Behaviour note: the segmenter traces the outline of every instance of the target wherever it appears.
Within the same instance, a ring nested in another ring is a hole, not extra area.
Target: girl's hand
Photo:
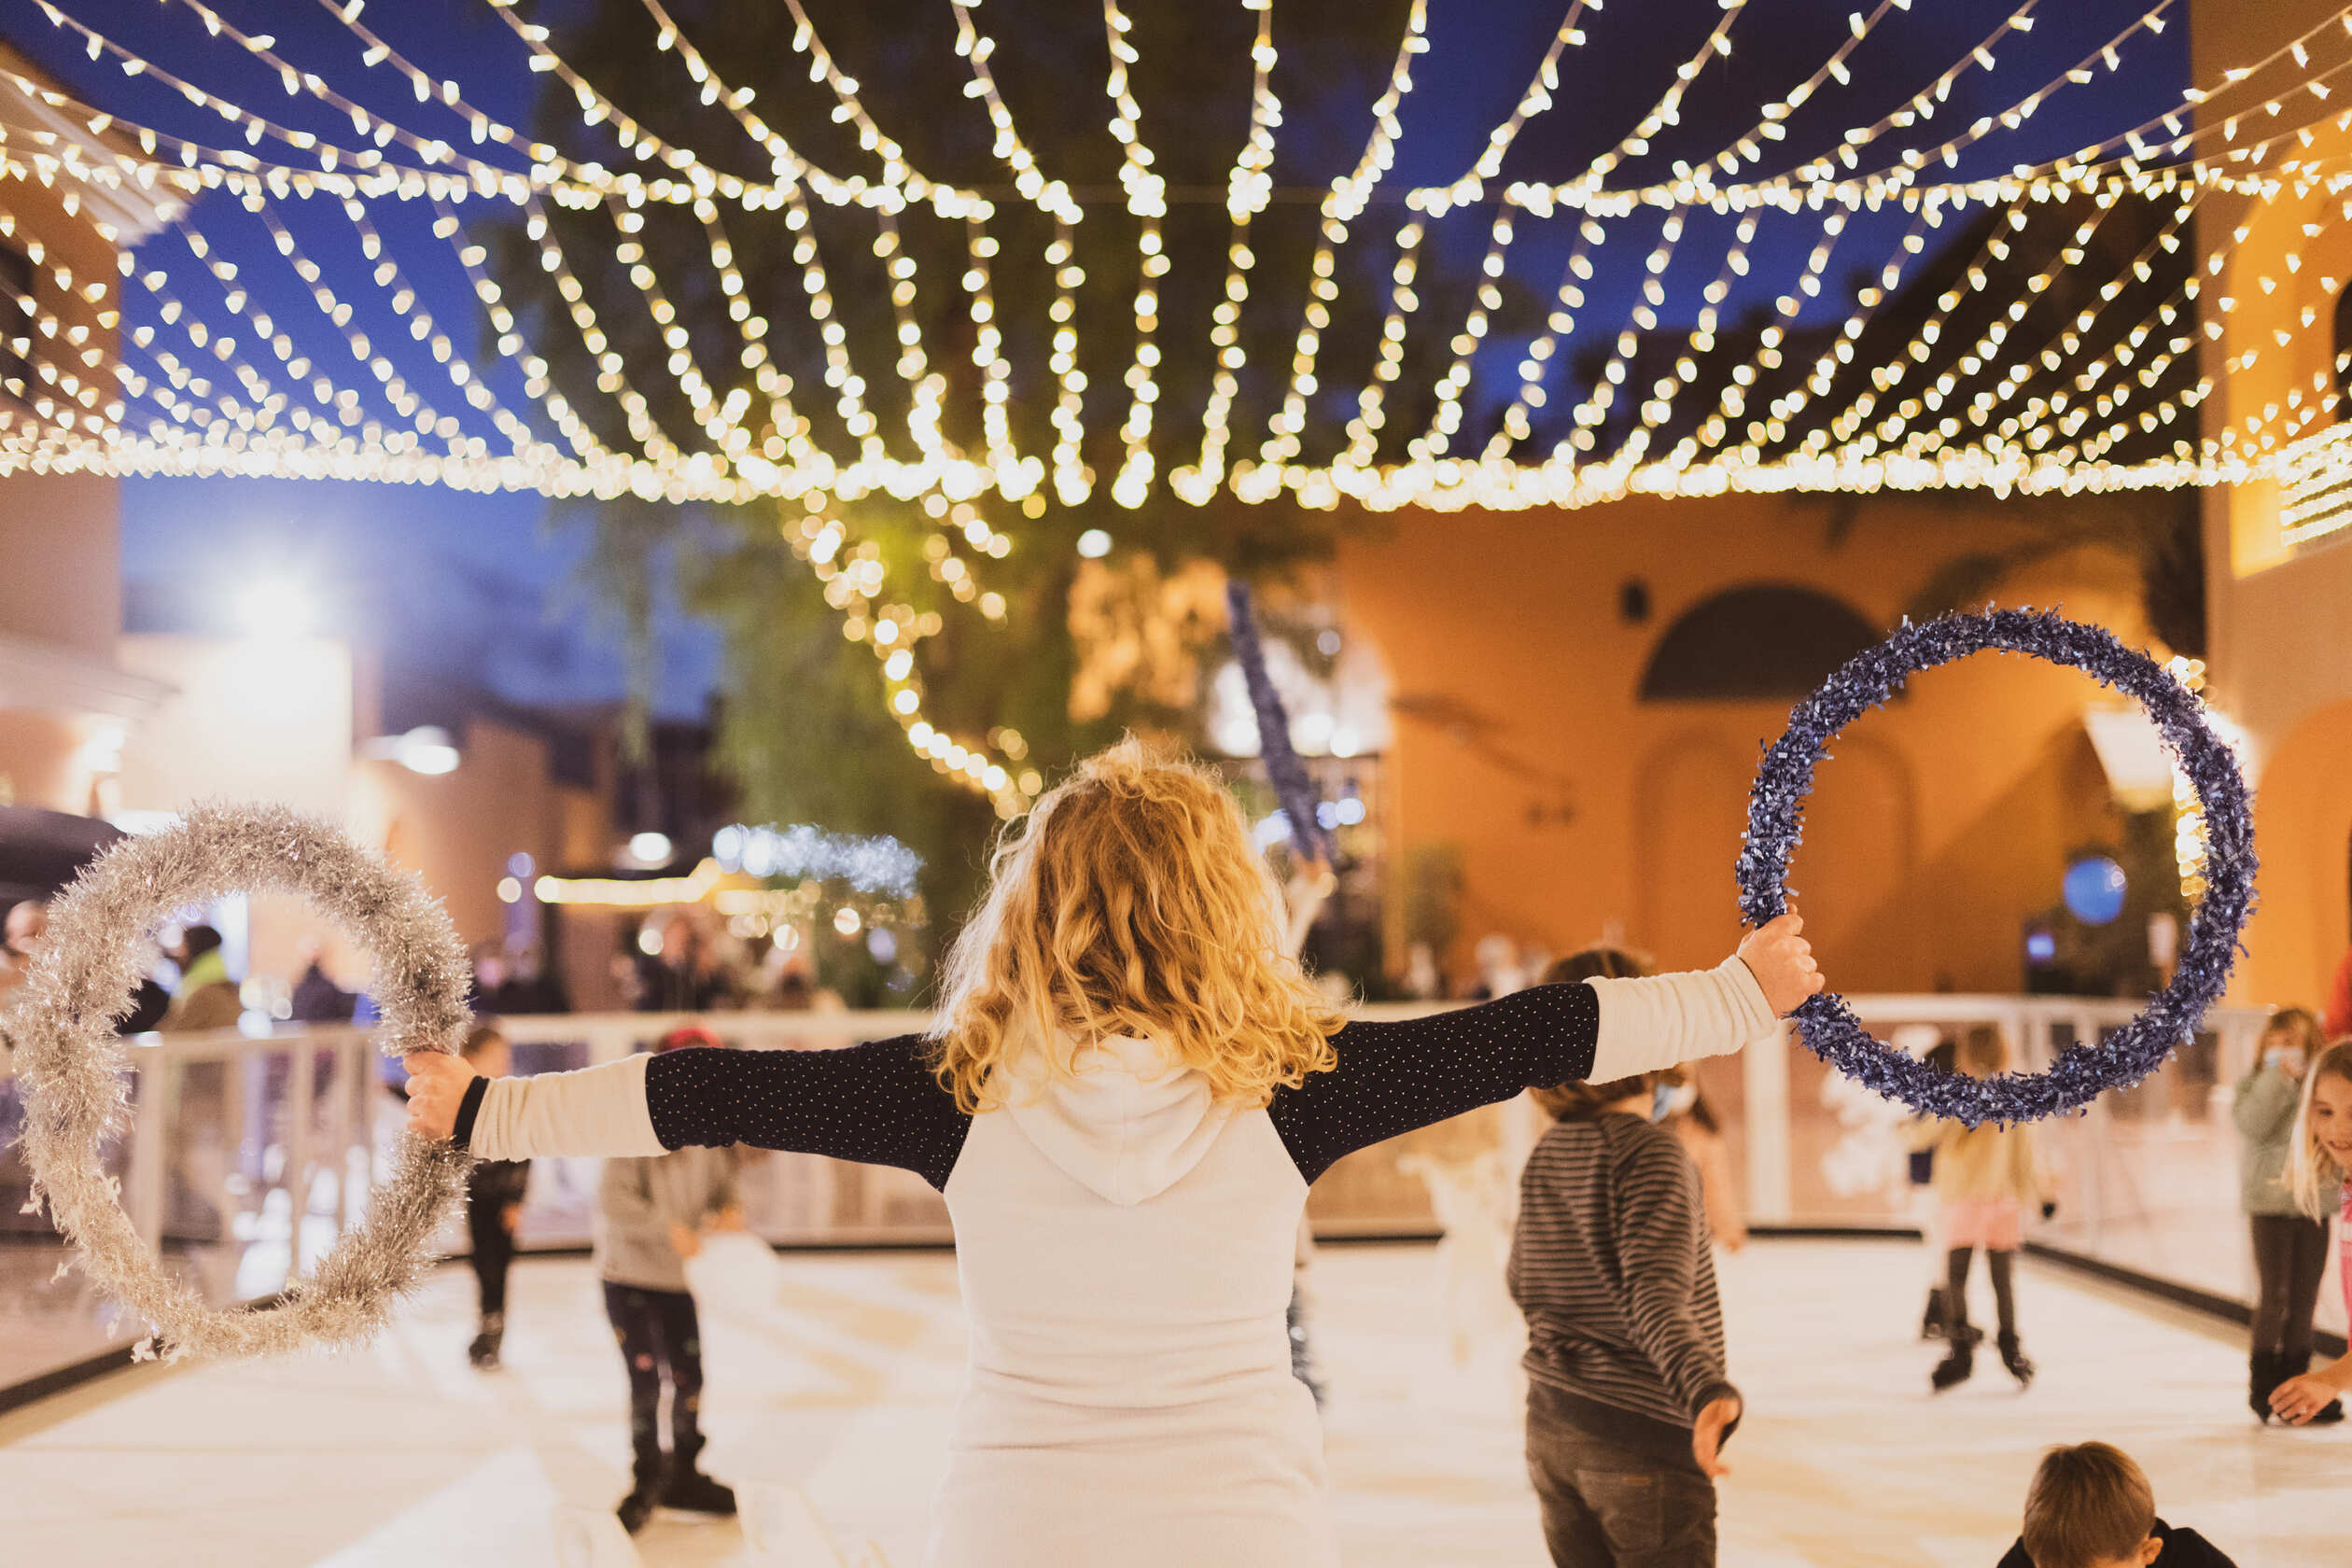
[[[2290,1379],[2273,1392],[2270,1402],[2274,1412],[2291,1424],[2303,1425],[2339,1395],[2338,1388],[2322,1374],[2306,1374]]]
[[[505,1205],[502,1213],[502,1226],[511,1237],[517,1229],[522,1205],[518,1203]]]
[[[1719,1461],[1718,1452],[1725,1429],[1740,1416],[1743,1407],[1740,1399],[1725,1396],[1711,1401],[1700,1413],[1694,1425],[1692,1446],[1694,1458],[1701,1469],[1712,1478],[1727,1476],[1729,1468]]]
[[[471,1065],[454,1054],[435,1051],[421,1051],[405,1054],[402,1064],[410,1075],[405,1087],[410,1099],[409,1130],[429,1140],[447,1141],[453,1134],[459,1108],[469,1084],[479,1075]]]
[[[1813,960],[1809,944],[1801,938],[1802,921],[1793,908],[1745,936],[1736,952],[1750,970],[1775,1015],[1788,1015],[1809,997],[1824,989],[1825,981]]]
[[[671,1244],[681,1259],[692,1259],[699,1254],[702,1245],[699,1234],[693,1228],[681,1225],[670,1226],[670,1237]]]

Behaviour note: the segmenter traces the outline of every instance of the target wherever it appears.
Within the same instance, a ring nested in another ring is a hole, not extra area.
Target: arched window
[[[1810,693],[1827,675],[1855,654],[1880,641],[1883,634],[1850,606],[1816,590],[1796,585],[1758,584],[1729,589],[1706,598],[1682,614],[1659,637],[1644,674],[1639,694],[1644,701],[1795,700]]]

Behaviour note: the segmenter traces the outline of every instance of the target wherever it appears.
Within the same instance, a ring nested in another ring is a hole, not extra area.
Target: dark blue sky
[[[305,575],[339,610],[385,637],[432,646],[449,665],[516,700],[584,701],[617,693],[620,665],[609,631],[565,588],[583,545],[579,526],[555,526],[537,496],[473,496],[416,487],[287,482],[133,480],[124,485],[125,576],[195,588],[263,566]],[[1417,64],[1393,183],[1445,182],[1470,165],[1559,26],[1566,0],[1435,0],[1428,51]],[[1589,41],[1563,60],[1561,105],[1531,125],[1505,170],[1505,179],[1571,175],[1631,128],[1718,19],[1714,0],[1618,0],[1584,17]],[[1620,184],[1660,175],[1674,157],[1706,154],[1816,66],[1845,37],[1850,4],[1755,0],[1732,30],[1732,58],[1711,63],[1690,93],[1683,122],[1618,175]],[[1897,105],[2014,11],[2014,0],[1971,0],[1897,11],[1853,57],[1854,86],[1827,90],[1794,118],[1780,169]],[[481,0],[403,0],[369,6],[359,19],[430,72],[456,77],[476,105],[520,127],[546,77],[528,71],[525,51]],[[283,91],[273,75],[207,33],[176,0],[59,0],[64,10],[169,68],[289,124],[351,141],[349,121]],[[1960,172],[1982,173],[2070,150],[2174,105],[2186,79],[2186,4],[2160,38],[2135,40],[2125,71],[2063,92],[2020,133],[1998,139]],[[217,0],[220,13],[349,95],[416,129],[464,144],[464,121],[413,98],[399,77],[362,67],[350,35],[314,0]],[[1995,72],[1970,72],[1919,142],[1934,143],[2054,77],[2141,13],[2150,0],[2074,0],[2000,46]],[[8,39],[99,105],[215,144],[243,145],[218,118],[98,62],[24,6],[0,22]],[[344,385],[373,385],[326,328],[255,220],[216,194],[198,205],[198,226],[246,270],[256,298]],[[482,364],[479,311],[458,266],[428,231],[428,204],[378,203],[374,219],[443,330]],[[371,281],[353,231],[326,203],[286,203],[286,221],[378,342],[411,346]],[[663,616],[665,709],[693,712],[718,677],[716,637],[671,611]],[[1754,248],[1755,270],[1727,308],[1783,293],[1818,234],[1818,218],[1769,218]],[[1842,316],[1848,273],[1882,263],[1909,218],[1888,213],[1855,219],[1812,315]],[[1731,219],[1700,217],[1669,274],[1668,324],[1685,321],[1719,264]],[[1646,243],[1612,243],[1578,334],[1611,340],[1624,322]],[[1547,302],[1572,234],[1564,221],[1525,225],[1511,267]],[[167,232],[147,245],[200,313],[221,320],[218,293],[178,239]],[[492,434],[424,355],[396,356],[412,384],[437,406]],[[1520,344],[1494,342],[1481,357],[1478,393],[1509,395]],[[661,59],[641,82],[604,84],[620,99],[680,90],[683,73]],[[1483,247],[1488,212],[1450,219],[1434,243],[1460,250]],[[884,121],[926,109],[893,97],[886,73],[866,93]],[[1375,206],[1361,227],[1367,243],[1384,245],[1402,211]],[[1286,144],[1355,146],[1361,128],[1325,134],[1302,123]],[[1318,184],[1331,176],[1285,150],[1278,179]],[[528,408],[511,367],[492,367],[493,385],[510,408]],[[1163,423],[1176,449],[1197,412],[1168,409]],[[537,5],[525,13],[558,24],[565,7]],[[1073,5],[1073,23],[1099,27],[1099,10]],[[835,7],[812,0],[819,28]],[[150,308],[131,289],[132,317]]]

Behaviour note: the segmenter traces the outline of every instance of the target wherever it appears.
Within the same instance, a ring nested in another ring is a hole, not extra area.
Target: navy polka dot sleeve
[[[929,1042],[910,1034],[833,1051],[686,1049],[662,1053],[647,1065],[646,1098],[655,1134],[666,1148],[742,1144],[906,1169],[944,1191],[971,1123],[931,1071]]]
[[[1270,1117],[1303,1176],[1310,1183],[1345,1154],[1535,1087],[1581,1080],[1590,1074],[1598,1038],[1599,1003],[1592,987],[1578,983],[1537,987],[1483,1004],[1404,1022],[1351,1021],[1332,1040],[1339,1060],[1334,1071],[1311,1074],[1300,1087],[1277,1089],[1268,1109]]]

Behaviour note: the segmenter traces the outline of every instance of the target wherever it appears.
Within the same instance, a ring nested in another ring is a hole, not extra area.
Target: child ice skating
[[[608,1159],[601,1181],[595,1258],[608,1313],[624,1362],[630,1388],[633,1486],[617,1511],[623,1524],[634,1534],[659,1505],[726,1516],[737,1511],[734,1491],[701,1472],[697,1461],[705,1443],[699,1421],[703,1373],[699,1320],[683,1265],[699,1252],[704,1229],[739,1226],[735,1151],[726,1147],[689,1147],[654,1156]],[[719,1055],[719,1042],[705,1030],[685,1027],[662,1037],[654,1052],[697,1050]],[[661,1405],[665,1386],[669,1400],[669,1447],[662,1446]]]
[[[2318,1055],[2306,1072],[2289,1159],[2289,1184],[2303,1213],[2322,1220],[2332,1210],[2339,1211],[2338,1239],[2341,1278],[2348,1294],[2352,1294],[2352,1185],[2346,1185],[2352,1168],[2352,1041],[2337,1041]],[[2295,1366],[2271,1394],[2272,1411],[2294,1425],[2341,1420],[2340,1396],[2352,1390],[2352,1353],[2315,1372]]]
[[[470,1248],[469,1261],[477,1281],[479,1313],[478,1333],[469,1349],[469,1361],[477,1368],[493,1369],[500,1364],[509,1268],[515,1252],[515,1237],[521,1209],[526,1196],[530,1170],[528,1161],[479,1160],[469,1172],[467,1215]],[[493,1024],[479,1024],[470,1030],[460,1055],[477,1071],[491,1077],[504,1076],[511,1064],[509,1043]]]
[[[2271,1419],[2270,1395],[2287,1378],[2308,1371],[2313,1345],[2313,1319],[2325,1267],[2328,1238],[2327,1221],[2302,1212],[2286,1180],[2304,1078],[2312,1060],[2324,1047],[2315,1017],[2301,1009],[2287,1009],[2273,1016],[2259,1042],[2257,1064],[2235,1086],[2233,1115],[2241,1140],[2241,1199],[2249,1221],[2257,1289],[2249,1348],[2249,1404],[2260,1420]],[[2318,1420],[2341,1420],[2342,1407],[2333,1404]]]
[[[1966,1287],[1975,1250],[1983,1249],[1995,1300],[1998,1349],[2003,1364],[2021,1386],[2030,1384],[2036,1369],[2023,1351],[2017,1326],[2013,1281],[2015,1254],[2022,1243],[2023,1213],[2028,1202],[2053,1209],[2027,1128],[1988,1123],[1972,1129],[1952,1122],[1924,1123],[1914,1135],[1914,1146],[1934,1152],[1933,1178],[1947,1258],[1945,1298],[1947,1354],[1931,1374],[1932,1388],[1942,1393],[1972,1376],[1974,1349],[1983,1337],[1969,1322]],[[1972,1026],[1960,1040],[1955,1059],[1958,1070],[1976,1077],[1990,1077],[2009,1070],[2009,1044],[1996,1027]]]
[[[1721,1315],[1699,1171],[1674,1133],[1659,1125],[1658,1073],[1603,1083],[1575,1083],[1535,1090],[1538,1102],[1557,1119],[1528,1157],[1507,1279],[1528,1323],[1526,1455],[1552,1563],[1566,1568],[1713,1568],[1716,1548],[1715,1478],[1723,1472],[1718,1450],[1739,1420],[1743,1401],[1727,1378]],[[1625,956],[1606,951],[1563,959],[1552,974],[1636,974]]]
[[[1293,1374],[1284,1321],[1307,1185],[1346,1153],[1539,1085],[1619,1080],[1756,1039],[1823,983],[1793,915],[1751,932],[1738,955],[1708,972],[1541,987],[1482,1006],[1408,1022],[1345,1022],[1284,951],[1279,894],[1221,780],[1127,742],[1083,763],[1007,833],[993,858],[991,886],[945,965],[942,1009],[932,1031],[833,1051],[674,1051],[575,1072],[492,1082],[451,1057],[415,1055],[413,1127],[497,1158],[553,1153],[637,1155],[737,1141],[903,1167],[944,1192],[952,1216],[970,1339],[968,1376],[924,1561],[934,1568],[1329,1568],[1338,1557],[1313,1396]]]

